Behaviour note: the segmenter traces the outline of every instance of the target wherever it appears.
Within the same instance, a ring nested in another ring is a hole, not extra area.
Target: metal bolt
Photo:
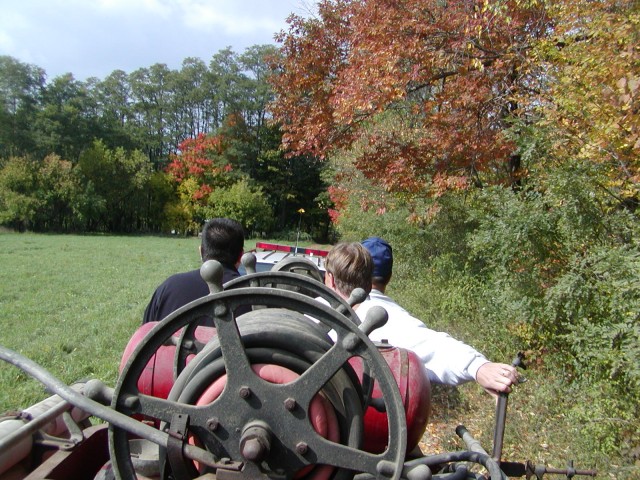
[[[209,419],[208,419],[206,423],[207,427],[210,431],[216,431],[219,427],[219,420],[217,417],[213,417]]]
[[[241,453],[244,458],[250,461],[255,462],[259,462],[263,460],[267,452],[267,451],[261,443],[258,438],[249,438],[242,443],[241,448]]]
[[[239,389],[239,394],[241,398],[246,399],[250,397],[251,393],[250,387],[244,386]]]
[[[217,317],[223,317],[227,315],[228,310],[225,304],[217,304],[214,309],[214,315]]]
[[[308,445],[304,442],[299,442],[296,446],[296,450],[298,454],[303,455],[304,455],[307,453],[308,449]]]
[[[297,404],[296,400],[293,398],[289,397],[284,401],[284,405],[285,407],[288,411],[292,411],[296,408]]]
[[[250,462],[259,463],[267,457],[271,448],[271,439],[272,433],[267,424],[259,421],[255,421],[248,424],[242,434],[240,440],[240,452],[243,457]]]

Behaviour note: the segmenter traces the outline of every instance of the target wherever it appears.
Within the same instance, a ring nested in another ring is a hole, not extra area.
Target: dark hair
[[[228,267],[235,266],[243,252],[244,244],[244,230],[241,224],[234,220],[227,218],[215,218],[206,222],[203,228],[201,236],[201,253],[202,261],[211,260],[216,260]]]

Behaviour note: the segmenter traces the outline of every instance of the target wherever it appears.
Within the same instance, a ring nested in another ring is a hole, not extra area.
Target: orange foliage
[[[223,154],[222,136],[207,136],[201,133],[195,138],[190,138],[183,141],[179,146],[179,153],[172,156],[166,170],[178,184],[188,179],[194,179],[200,187],[191,195],[196,202],[204,201],[212,191],[212,187],[217,177],[232,170],[231,165],[227,164],[220,166],[216,163],[215,159]]]
[[[348,202],[349,196],[349,192],[344,188],[337,186],[333,185],[328,187],[328,191],[330,199],[334,203],[335,209],[329,209],[328,212],[331,220],[334,224],[338,223],[339,219],[339,212],[345,208]]]
[[[515,149],[501,134],[507,120],[517,109],[512,97],[529,79],[519,70],[530,41],[545,32],[547,20],[541,8],[520,6],[537,2],[497,2],[458,0],[443,2],[436,0],[370,0],[365,2],[349,0],[320,0],[317,17],[308,19],[292,16],[288,32],[282,32],[278,38],[282,45],[283,58],[272,81],[278,96],[272,108],[275,119],[283,124],[283,146],[294,154],[308,154],[324,157],[336,149],[365,146],[355,165],[369,178],[377,181],[390,191],[419,191],[429,185],[432,175],[467,177],[477,183],[482,172],[488,172],[486,181],[497,181],[495,171],[507,171],[508,157]]]

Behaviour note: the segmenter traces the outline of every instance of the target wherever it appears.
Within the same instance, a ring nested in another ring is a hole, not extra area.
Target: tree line
[[[308,212],[303,225],[315,236],[327,236],[329,228],[321,163],[307,154],[285,159],[278,125],[271,122],[267,107],[275,97],[268,80],[272,73],[269,60],[278,54],[276,46],[256,45],[237,55],[230,47],[215,53],[208,64],[197,58],[186,58],[178,71],[160,63],[128,73],[118,69],[103,79],[76,80],[70,73],[47,80],[45,70],[8,56],[0,56],[0,223],[19,230],[137,232],[197,231],[202,220],[213,214],[239,214],[249,231],[273,232],[285,230],[297,224],[300,207]],[[196,175],[174,176],[167,167],[194,160],[182,158],[199,151],[216,158],[202,158],[195,161],[211,162],[197,181],[205,183],[192,188]],[[217,188],[216,200],[200,195],[198,188],[206,183]],[[214,136],[219,145],[215,152],[199,148]],[[218,173],[212,164],[224,164],[224,170]]]

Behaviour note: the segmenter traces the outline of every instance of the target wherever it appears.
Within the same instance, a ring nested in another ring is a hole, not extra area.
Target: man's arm
[[[389,319],[386,325],[370,334],[370,338],[375,341],[387,340],[391,345],[412,350],[418,355],[429,372],[430,380],[435,383],[458,385],[471,381],[476,381],[492,395],[497,395],[498,391],[508,392],[512,383],[517,380],[515,368],[507,364],[493,363],[472,347],[452,337],[448,334],[430,329],[420,320],[414,317],[388,297],[379,295],[377,299],[368,301],[362,304],[357,311],[361,320],[372,305],[379,305],[386,309],[389,315]]]

